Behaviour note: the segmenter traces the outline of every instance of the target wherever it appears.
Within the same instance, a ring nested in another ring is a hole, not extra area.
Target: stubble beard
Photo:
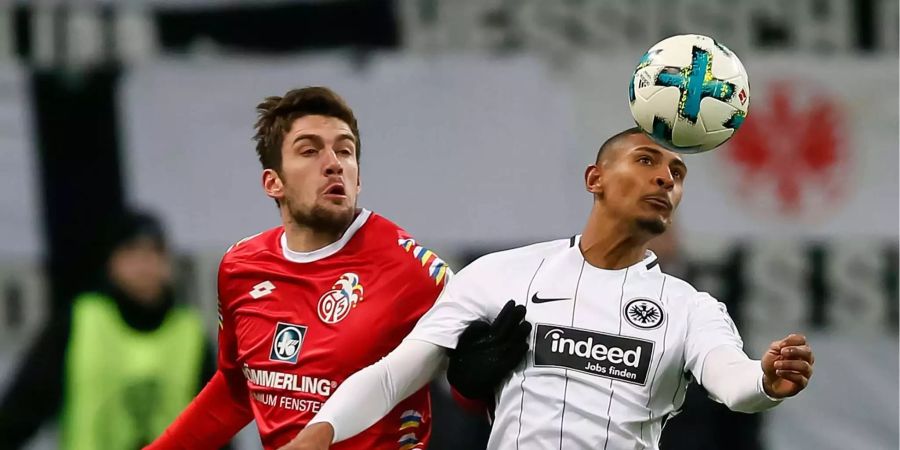
[[[319,233],[330,233],[338,235],[343,234],[353,221],[355,215],[356,205],[338,209],[325,207],[317,203],[308,209],[295,208],[288,200],[286,206],[291,217],[295,223]]]
[[[666,221],[660,218],[655,218],[653,219],[638,219],[637,226],[639,229],[644,231],[655,236],[659,235],[666,231],[668,224]]]

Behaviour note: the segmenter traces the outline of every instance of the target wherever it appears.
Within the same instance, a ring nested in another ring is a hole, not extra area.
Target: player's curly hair
[[[340,96],[329,88],[320,86],[312,86],[288,91],[284,96],[270,96],[257,105],[258,119],[255,125],[256,133],[253,139],[256,143],[256,152],[263,168],[280,172],[282,163],[281,149],[284,137],[296,119],[309,115],[319,115],[337,118],[345,122],[350,128],[356,140],[356,157],[359,161],[361,146],[357,120],[352,110]]]

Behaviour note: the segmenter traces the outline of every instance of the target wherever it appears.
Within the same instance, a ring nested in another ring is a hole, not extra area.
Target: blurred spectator
[[[172,288],[172,267],[162,226],[154,217],[141,213],[125,213],[112,222],[102,237],[105,271],[94,290],[77,296],[66,311],[58,312],[35,342],[0,404],[0,449],[21,448],[48,419],[58,417],[60,429],[60,448],[83,450],[133,450],[141,447],[163,431],[165,427],[194,396],[214,371],[214,360],[204,333],[203,321],[194,311],[176,304]]]
[[[664,425],[666,430],[662,435],[660,447],[669,450],[761,450],[760,429],[760,416],[756,414],[745,414],[729,410],[725,405],[713,401],[702,386],[694,382],[687,389],[681,411]],[[668,273],[694,284],[698,270],[723,270],[725,277],[737,272],[722,268],[695,267],[681,253],[677,227],[673,226],[650,242],[650,248],[659,258],[660,266]],[[720,301],[726,305],[734,321],[740,326],[739,310],[736,306],[737,300],[735,293],[730,291],[722,293],[712,293]],[[695,285],[701,291],[703,287]],[[734,285],[740,283],[728,283]]]

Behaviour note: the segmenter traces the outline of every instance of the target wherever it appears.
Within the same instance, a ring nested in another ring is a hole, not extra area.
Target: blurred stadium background
[[[891,0],[616,0],[612,1],[472,0],[276,1],[249,0],[37,1],[0,3],[0,387],[14,372],[18,359],[49,315],[79,292],[92,271],[92,239],[107,216],[130,204],[157,212],[168,226],[178,256],[180,296],[203,310],[215,335],[215,268],[223,251],[235,240],[279,224],[275,209],[259,188],[259,169],[250,139],[256,103],[264,96],[311,84],[331,85],[357,110],[365,150],[362,155],[363,205],[398,222],[458,268],[484,252],[576,233],[581,229],[591,201],[581,187],[583,170],[604,138],[630,125],[625,86],[642,51],[672,33],[710,34],[739,54],[750,74],[752,95],[749,119],[734,140],[722,150],[686,158],[690,171],[676,229],[660,246],[664,270],[681,274],[728,303],[753,356],[769,341],[793,330],[807,333],[817,354],[816,375],[809,390],[750,424],[724,420],[715,408],[688,431],[671,425],[686,449],[691,435],[719,433],[723,448],[804,449],[898,449],[898,2]],[[435,449],[462,448],[485,433],[485,426],[454,411],[437,386]],[[52,425],[29,445],[33,449],[56,448]],[[238,448],[260,448],[251,429],[240,437]]]

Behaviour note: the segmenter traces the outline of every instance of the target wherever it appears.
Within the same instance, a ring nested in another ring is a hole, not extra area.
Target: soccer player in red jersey
[[[438,256],[420,245],[394,223],[370,211],[358,208],[360,138],[354,113],[337,94],[322,86],[289,91],[282,97],[270,97],[258,105],[256,149],[263,167],[262,184],[267,195],[276,201],[283,225],[233,244],[221,261],[218,277],[219,315],[218,373],[187,408],[148,449],[211,449],[221,447],[254,418],[265,450],[276,449],[290,441],[306,425],[332,393],[347,377],[382,358],[400,343],[435,300],[452,272]],[[429,393],[425,387],[402,402],[383,419],[357,437],[333,446],[337,449],[419,449],[427,447],[431,426]]]

